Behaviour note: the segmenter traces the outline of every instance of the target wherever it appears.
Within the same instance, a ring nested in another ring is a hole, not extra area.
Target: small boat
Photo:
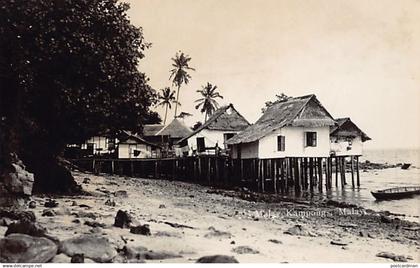
[[[398,199],[412,197],[413,195],[420,194],[420,186],[408,186],[406,187],[398,187],[381,190],[375,191],[371,191],[371,194],[378,200],[383,200]]]
[[[412,165],[409,163],[404,163],[401,167],[401,169],[406,170]]]

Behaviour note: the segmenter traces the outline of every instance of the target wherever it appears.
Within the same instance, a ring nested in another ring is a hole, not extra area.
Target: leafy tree
[[[0,0],[0,116],[1,120],[0,151],[0,171],[11,161],[10,154],[16,152],[35,176],[34,190],[44,192],[66,192],[79,190],[68,170],[59,163],[58,159],[66,144],[83,142],[88,138],[106,130],[112,133],[120,129],[140,131],[144,122],[160,120],[156,113],[151,113],[149,108],[156,102],[156,92],[147,84],[148,78],[137,69],[137,64],[150,44],[144,40],[141,28],[137,28],[130,23],[126,13],[129,6],[116,0],[30,0],[20,1]]]
[[[158,95],[159,102],[158,103],[159,106],[165,106],[165,111],[164,124],[166,124],[166,123],[168,108],[170,109],[172,108],[172,104],[180,105],[180,104],[175,98],[175,91],[170,91],[172,90],[168,87],[165,88],[160,90],[160,92]]]
[[[205,118],[204,122],[206,122],[208,117],[212,115],[218,108],[219,106],[216,100],[216,98],[224,98],[216,91],[218,86],[214,86],[208,82],[206,86],[202,86],[202,90],[197,90],[197,92],[201,94],[201,98],[197,99],[198,100],[194,101],[199,103],[194,107],[197,109],[201,108],[200,112],[205,114]]]
[[[177,111],[179,100],[179,94],[180,88],[182,84],[188,84],[190,79],[191,79],[191,75],[187,72],[190,71],[195,71],[195,69],[189,66],[189,63],[191,59],[192,58],[182,52],[178,52],[172,60],[173,62],[172,67],[174,67],[170,72],[170,78],[168,79],[172,79],[172,83],[177,87],[177,92],[174,117],[178,116],[177,115]]]
[[[264,107],[261,109],[263,113],[271,106],[277,103],[281,102],[286,101],[291,98],[293,97],[289,96],[285,95],[287,94],[282,93],[279,95],[280,94],[276,94],[276,100],[274,101],[269,101],[265,102],[265,107]]]

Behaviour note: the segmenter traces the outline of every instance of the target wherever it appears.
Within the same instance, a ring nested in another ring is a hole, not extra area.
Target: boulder
[[[45,203],[44,206],[47,208],[53,208],[58,207],[58,202],[56,202],[56,201],[52,199],[48,199]]]
[[[106,199],[105,205],[115,207],[116,206],[116,202],[114,200],[108,199],[107,201]]]
[[[89,184],[90,182],[90,178],[85,177],[83,180],[84,185],[85,184]]]
[[[46,235],[47,229],[35,222],[23,221],[20,221],[12,223],[8,226],[7,232],[6,230],[5,236],[16,233],[24,234],[37,237],[45,237]]]
[[[54,210],[50,209],[46,209],[44,210],[43,211],[42,216],[47,217],[52,217],[56,216],[56,212]]]
[[[306,229],[306,228],[301,225],[296,225],[290,228],[285,231],[284,230],[284,234],[299,236],[315,236],[312,233],[307,230]]]
[[[204,256],[198,259],[197,262],[198,263],[239,263],[233,256],[221,255],[212,255],[208,256]]]
[[[8,218],[13,220],[26,221],[32,222],[36,221],[36,218],[34,212],[30,211],[24,211],[6,210],[0,210],[0,218]]]
[[[5,207],[18,208],[24,206],[24,198],[31,195],[34,181],[34,175],[28,172],[20,159],[13,153],[11,156],[11,161],[10,165],[6,166],[4,170],[0,174],[0,207]]]
[[[28,235],[22,234],[12,234],[0,240],[0,263],[45,263],[49,261],[54,258],[57,253],[57,247],[55,243],[48,239],[41,237],[33,237]]]
[[[129,260],[160,260],[172,258],[178,258],[182,257],[181,255],[165,251],[153,251],[141,246],[135,247],[124,246],[120,253]]]
[[[130,233],[144,235],[149,236],[147,235],[151,235],[151,233],[150,228],[148,224],[144,224],[146,225],[140,225],[133,227],[130,228]]]
[[[37,208],[36,207],[36,202],[35,201],[31,201],[28,203],[28,207],[31,209]]]
[[[70,257],[72,257],[77,254],[84,254],[84,257],[87,258],[94,260],[93,261],[102,263],[111,262],[112,260],[117,254],[116,250],[113,248],[107,238],[101,237],[92,234],[88,234],[66,240],[61,242],[60,247],[60,251]]]
[[[257,250],[255,250],[248,246],[239,246],[234,248],[233,247],[232,252],[239,254],[257,254],[260,252]]]
[[[84,263],[84,254],[74,254],[71,258],[71,263]]]
[[[114,225],[116,227],[122,228],[126,228],[130,227],[131,221],[132,223],[132,218],[127,212],[122,210],[118,210],[118,211],[115,218]]]
[[[127,191],[123,190],[119,190],[115,192],[114,195],[115,197],[126,198],[128,197],[128,195]]]

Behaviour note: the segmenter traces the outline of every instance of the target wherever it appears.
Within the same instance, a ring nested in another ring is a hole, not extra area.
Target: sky
[[[191,73],[192,79],[188,85],[182,87],[180,93],[181,111],[192,113],[193,117],[186,119],[188,125],[205,118],[195,107],[194,101],[200,97],[197,91],[208,82],[216,85],[224,98],[219,101],[220,105],[231,103],[251,124],[261,116],[261,109],[266,101],[275,99],[276,94],[284,93],[290,96],[314,94],[334,117],[349,117],[373,139],[364,145],[370,149],[389,148],[420,148],[420,0],[414,0],[351,0],[167,0],[125,0],[132,6],[128,12],[131,22],[135,25],[143,28],[145,39],[153,44],[139,64],[139,69],[149,77],[151,86],[156,89],[172,86],[169,77],[172,57],[180,50],[193,58],[189,64],[197,70]],[[158,110],[163,118],[164,108]],[[168,116],[173,117],[174,108]]]

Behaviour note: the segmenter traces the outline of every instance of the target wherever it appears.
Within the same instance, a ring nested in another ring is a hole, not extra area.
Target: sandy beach
[[[98,176],[76,172],[74,174],[77,180],[91,196],[53,197],[58,203],[57,208],[47,209],[53,211],[52,215],[46,217],[44,204],[48,197],[44,196],[33,196],[36,206],[33,210],[39,223],[47,229],[49,234],[61,241],[88,233],[107,238],[114,249],[121,251],[124,246],[129,248],[144,247],[153,252],[165,253],[165,257],[149,258],[145,262],[194,262],[202,256],[221,254],[235,257],[240,262],[262,262],[266,263],[303,262],[393,262],[393,260],[376,256],[381,252],[392,253],[410,262],[419,262],[419,225],[397,219],[391,215],[386,215],[336,202],[288,202],[272,203],[249,201],[254,199],[265,200],[264,195],[256,195],[251,193],[213,189],[208,187],[182,182],[110,176]],[[131,234],[129,229],[114,227],[114,219],[118,210],[125,210],[132,216],[136,224],[149,224],[150,235]],[[60,253],[51,261],[56,262],[70,262],[70,257]],[[112,261],[119,262],[131,261],[121,256],[116,256]],[[115,201],[115,206],[104,205],[107,200]],[[0,233],[4,233],[8,227],[1,226]]]

